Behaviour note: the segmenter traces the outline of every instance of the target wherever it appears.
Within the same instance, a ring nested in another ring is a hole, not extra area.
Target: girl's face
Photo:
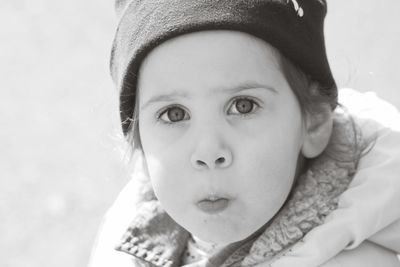
[[[297,161],[304,141],[304,129],[299,105],[280,68],[278,51],[263,41],[244,33],[229,31],[205,31],[181,36],[163,43],[150,53],[141,66],[138,86],[139,130],[142,147],[155,193],[163,207],[172,218],[195,236],[205,241],[221,244],[227,244],[244,239],[260,228],[274,216],[284,203],[291,189],[295,177]]]

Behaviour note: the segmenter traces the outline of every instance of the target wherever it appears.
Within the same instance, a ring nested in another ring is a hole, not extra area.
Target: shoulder
[[[115,246],[119,243],[130,223],[135,215],[136,206],[139,201],[138,194],[136,194],[138,189],[137,180],[131,179],[118,196],[103,218],[102,224],[99,228],[96,240],[93,246],[89,264],[89,267],[105,267],[114,266],[125,267],[140,266],[135,261],[133,257],[127,254],[115,250]]]
[[[343,88],[339,90],[339,102],[345,109],[348,113],[354,117],[366,128],[373,122],[374,128],[379,130],[388,129],[396,131],[400,131],[400,112],[395,106],[379,97],[373,92],[364,92],[364,93],[348,88]]]
[[[394,267],[400,267],[400,261],[395,252],[384,248],[369,241],[365,241],[356,248],[351,250],[345,250],[340,253],[336,256],[321,266],[319,267],[373,267],[377,266]]]
[[[369,92],[362,92],[349,88],[339,88],[338,101],[339,103],[349,109],[350,111],[358,113],[359,112],[366,113],[377,116],[379,112],[373,112],[377,110],[382,110],[389,113],[394,114],[398,114],[398,111],[394,105],[378,96],[375,92],[367,91]]]
[[[398,145],[400,141],[400,112],[394,105],[380,98],[373,92],[368,92],[362,93],[352,89],[347,88],[339,89],[339,103],[344,107],[344,111],[351,116],[359,129],[363,139],[367,141],[375,141],[372,156],[373,159],[377,158],[384,159],[388,155],[395,156],[400,159]],[[384,152],[382,157],[378,157],[379,152]]]

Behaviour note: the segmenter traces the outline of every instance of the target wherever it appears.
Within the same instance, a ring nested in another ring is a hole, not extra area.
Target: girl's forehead
[[[138,87],[140,95],[149,95],[161,90],[165,91],[169,89],[175,91],[181,88],[193,87],[199,90],[206,88],[214,90],[219,87],[234,87],[246,83],[254,83],[265,84],[273,88],[283,77],[280,67],[279,53],[275,48],[264,41],[246,33],[236,31],[214,30],[191,33],[174,38],[160,45],[151,51],[144,60],[139,72]]]

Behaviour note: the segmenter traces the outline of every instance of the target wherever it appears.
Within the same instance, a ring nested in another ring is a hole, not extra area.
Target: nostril
[[[210,169],[221,168],[225,168],[231,165],[231,158],[229,154],[226,158],[225,155],[219,157],[213,161],[211,160],[206,160],[196,159],[193,157],[191,158],[191,162],[193,167],[198,170]]]
[[[205,166],[206,164],[206,163],[200,160],[196,160],[196,164],[200,166]]]
[[[223,157],[221,157],[216,160],[216,164],[223,164],[225,162],[225,158]]]

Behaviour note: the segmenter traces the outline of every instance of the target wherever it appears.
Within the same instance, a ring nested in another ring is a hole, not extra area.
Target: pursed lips
[[[232,198],[225,196],[213,194],[201,199],[201,200],[197,201],[196,206],[202,211],[209,214],[215,214],[221,212],[227,208],[232,201]]]

